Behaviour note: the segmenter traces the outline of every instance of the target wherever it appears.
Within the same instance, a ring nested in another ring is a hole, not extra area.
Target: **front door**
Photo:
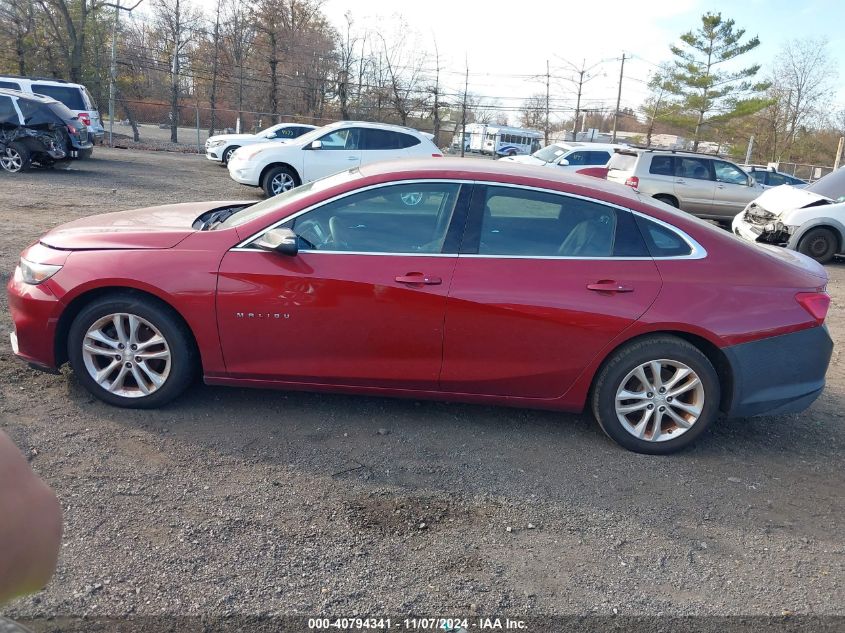
[[[284,223],[298,234],[301,251],[294,257],[263,251],[252,246],[231,249],[222,261],[219,273],[217,306],[220,337],[228,374],[234,377],[320,384],[435,389],[442,361],[442,342],[446,297],[457,257],[456,227],[463,228],[467,194],[461,196],[462,184],[447,182],[424,182],[411,185],[389,185],[366,190],[325,203]],[[401,200],[410,192],[424,192],[424,201],[410,208]]]
[[[749,184],[749,178],[747,174],[734,165],[725,161],[713,160],[716,183],[713,204],[713,214],[731,220],[746,207],[748,203],[762,193],[762,188]]]
[[[304,159],[303,182],[309,182],[315,180],[359,166],[361,159],[361,152],[359,143],[360,135],[360,128],[343,128],[329,133],[320,138],[321,147],[317,149],[305,148],[304,153]]]
[[[471,217],[453,278],[446,311],[442,389],[454,392],[546,399],[561,397],[590,362],[607,344],[646,311],[656,297],[661,284],[656,266],[647,253],[631,213],[586,199],[524,188],[489,186],[477,188],[473,197]]]

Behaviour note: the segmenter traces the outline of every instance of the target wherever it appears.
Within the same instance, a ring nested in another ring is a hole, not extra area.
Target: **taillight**
[[[67,128],[69,133],[73,135],[77,135],[79,132],[76,127],[70,124],[67,124]]]
[[[432,153],[431,157],[443,157],[443,154],[439,153]]]
[[[635,176],[631,176],[626,179],[625,184],[627,186],[634,188],[634,189],[638,188],[639,182],[639,178]]]
[[[81,112],[78,116],[79,120],[86,126],[90,126],[91,122],[89,114],[85,112]]]
[[[816,320],[819,325],[823,324],[827,314],[830,304],[830,297],[827,293],[821,292],[802,292],[796,294],[795,297],[798,303]]]

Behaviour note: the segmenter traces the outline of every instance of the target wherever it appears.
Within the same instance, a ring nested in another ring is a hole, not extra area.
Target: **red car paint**
[[[433,159],[373,164],[237,227],[198,232],[190,225],[201,212],[236,202],[193,203],[95,216],[53,229],[22,254],[31,262],[64,264],[57,274],[37,287],[24,284],[18,271],[7,286],[21,357],[41,367],[54,368],[64,360],[64,334],[78,306],[94,293],[113,288],[133,288],[164,300],[182,316],[196,339],[206,383],[369,393],[517,405],[576,411],[582,410],[596,370],[611,351],[626,341],[650,332],[678,332],[699,337],[719,348],[818,326],[817,318],[794,298],[798,292],[822,293],[828,277],[820,265],[789,250],[760,248],[685,214],[656,207],[635,191],[592,178],[497,162]],[[630,209],[680,228],[708,252],[704,259],[575,260],[363,255],[303,253],[291,258],[272,253],[229,249],[285,217],[334,196],[370,185],[410,179],[443,179],[524,185],[588,197]],[[625,293],[591,292],[586,286],[610,280],[633,290]],[[395,278],[417,273],[443,281],[431,285],[400,283]]]

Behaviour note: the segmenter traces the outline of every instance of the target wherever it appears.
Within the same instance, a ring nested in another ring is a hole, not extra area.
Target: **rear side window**
[[[594,201],[540,191],[491,186],[486,188],[480,226],[479,254],[534,257],[621,257],[648,256],[636,226],[632,220],[630,214]]]
[[[592,165],[597,165],[601,166],[606,165],[610,158],[610,153],[603,151],[591,151],[588,153],[587,164]]]
[[[609,170],[631,171],[634,169],[638,156],[637,154],[617,152],[610,159],[608,166]]]
[[[674,231],[658,223],[636,215],[636,221],[645,240],[646,246],[651,256],[657,258],[686,256],[692,253],[692,247]]]
[[[654,155],[651,160],[651,164],[649,168],[649,173],[655,175],[672,176],[674,173],[673,156]]]
[[[361,130],[361,149],[366,150],[391,150],[400,148],[399,136],[397,133],[387,130],[365,128]]]
[[[0,88],[6,89],[21,90],[21,85],[15,82],[5,81],[0,81]]]
[[[81,111],[88,109],[83,98],[82,92],[79,88],[71,86],[56,86],[44,84],[32,83],[32,89],[34,93],[46,95],[51,97],[59,101],[72,110]]]
[[[406,148],[415,146],[420,144],[420,139],[410,135],[401,133],[396,133],[399,137],[400,148]]]
[[[19,120],[17,112],[14,107],[13,100],[9,97],[0,95],[0,125],[6,124],[19,125]]]
[[[24,99],[19,99],[18,103],[25,125],[36,125],[53,124],[57,123],[56,117],[49,107],[37,102]]]

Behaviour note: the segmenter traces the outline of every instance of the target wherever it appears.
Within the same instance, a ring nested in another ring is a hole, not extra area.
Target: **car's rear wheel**
[[[96,397],[112,405],[131,408],[152,408],[164,405],[182,393],[193,379],[196,363],[194,347],[185,326],[170,309],[153,300],[126,295],[98,299],[81,310],[71,325],[68,336],[68,359],[79,381]]]
[[[596,380],[592,394],[592,407],[595,417],[606,434],[623,447],[636,452],[650,454],[669,454],[692,444],[706,429],[718,415],[720,395],[719,379],[713,365],[699,349],[684,340],[670,336],[653,336],[632,342],[616,351],[603,366]]]
[[[800,240],[797,249],[801,253],[813,258],[820,263],[825,264],[832,260],[837,251],[838,243],[838,239],[832,230],[822,227],[809,230]]]
[[[269,169],[265,175],[261,186],[268,197],[272,197],[294,188],[300,184],[297,176],[290,168],[283,166],[279,166]]]
[[[17,142],[13,142],[6,147],[0,154],[0,165],[4,170],[12,173],[16,173],[28,170],[31,166],[32,160],[31,154],[28,148],[24,145]]]
[[[679,203],[677,199],[669,195],[660,194],[653,196],[653,198],[671,206],[679,209]]]
[[[227,165],[232,155],[239,147],[233,146],[226,149],[223,153],[221,159],[221,163],[223,166]]]

